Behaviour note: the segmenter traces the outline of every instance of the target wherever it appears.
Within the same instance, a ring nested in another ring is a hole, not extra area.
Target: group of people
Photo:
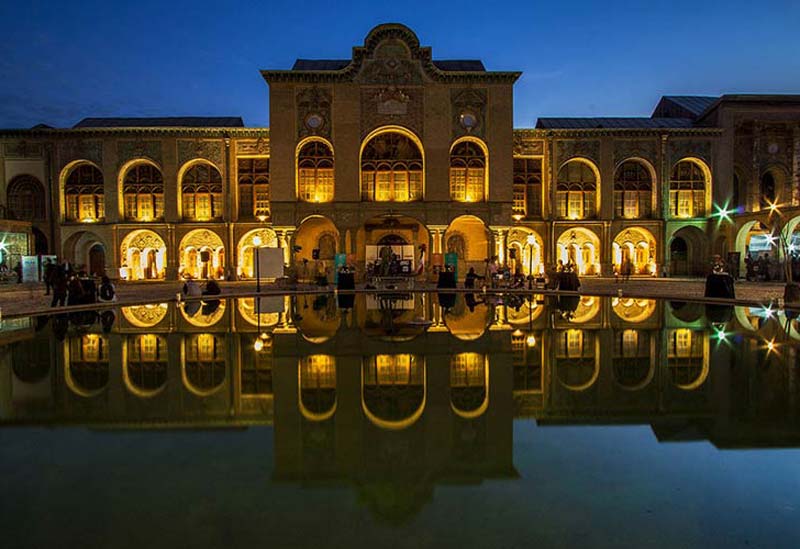
[[[75,271],[71,263],[64,261],[61,265],[47,260],[44,266],[43,276],[46,288],[45,295],[52,295],[50,307],[69,305],[91,304],[98,302],[111,302],[116,301],[116,289],[107,276],[103,276],[99,288],[95,283],[94,279],[88,276],[85,271]]]

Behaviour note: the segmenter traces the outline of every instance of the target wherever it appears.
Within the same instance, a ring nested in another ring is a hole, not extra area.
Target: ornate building
[[[304,271],[311,267],[331,269],[338,253],[361,271],[384,244],[414,264],[423,244],[428,252],[427,268],[442,262],[445,253],[456,254],[459,276],[493,256],[517,270],[538,273],[560,261],[573,261],[585,275],[610,275],[629,259],[637,275],[704,273],[710,253],[739,252],[738,261],[743,267],[745,253],[761,250],[777,232],[791,242],[800,217],[800,96],[663,97],[650,118],[543,118],[531,129],[513,129],[513,85],[521,73],[488,71],[476,60],[435,60],[410,29],[396,23],[376,26],[348,60],[298,60],[291,69],[262,71],[270,90],[270,128],[246,128],[240,118],[87,118],[71,129],[37,128],[0,131],[0,199],[8,218],[30,222],[37,253],[54,252],[95,273],[105,272],[126,280],[176,279],[181,275],[216,278],[229,273],[252,278],[254,247],[282,247],[286,263]]]

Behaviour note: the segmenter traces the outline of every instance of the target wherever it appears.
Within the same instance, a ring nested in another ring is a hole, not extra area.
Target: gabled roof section
[[[119,117],[117,118],[85,118],[72,127],[75,128],[134,128],[157,127],[210,127],[214,128],[227,127],[245,127],[242,117]]]
[[[695,120],[718,100],[718,97],[708,96],[662,96],[652,115],[653,118],[688,118]]]
[[[611,117],[593,117],[591,118],[539,118],[536,125],[536,129],[658,129],[691,128],[694,123],[690,118],[662,118],[628,117],[615,118]]]
[[[290,70],[261,70],[262,76],[268,82],[349,82],[356,81],[369,84],[406,85],[419,85],[426,80],[462,82],[478,82],[485,81],[514,83],[519,77],[521,72],[509,72],[487,71],[480,60],[432,60],[431,47],[421,47],[416,34],[403,24],[388,23],[373,28],[366,37],[363,46],[353,47],[352,59],[298,59]]]

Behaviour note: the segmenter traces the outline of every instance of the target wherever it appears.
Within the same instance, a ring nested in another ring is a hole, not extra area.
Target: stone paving
[[[703,297],[704,280],[696,278],[634,278],[625,283],[611,278],[586,278],[582,279],[581,293],[589,295],[616,295],[620,289],[626,295],[641,297],[655,297],[675,300],[680,299],[698,299]],[[7,284],[0,287],[0,310],[4,316],[49,311],[51,297],[44,295],[45,289],[43,284]],[[180,281],[164,282],[117,283],[118,305],[151,301],[163,301],[174,300],[182,285]],[[767,302],[779,299],[783,294],[783,283],[764,283],[736,282],[736,299],[751,301]],[[222,296],[255,292],[255,282],[222,282]],[[262,284],[263,291],[285,293],[288,289],[272,284]],[[416,284],[415,288],[419,290],[435,290],[435,284]],[[319,291],[321,287],[301,284],[298,290]]]

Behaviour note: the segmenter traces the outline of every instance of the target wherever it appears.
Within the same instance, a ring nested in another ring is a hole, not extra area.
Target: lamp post
[[[536,243],[536,237],[532,234],[527,235],[527,242],[529,246],[529,262],[528,289],[533,291],[533,263],[534,247]]]
[[[259,253],[259,249],[262,243],[261,237],[257,235],[253,238],[253,242],[255,246],[255,271],[257,284],[256,289],[257,293],[260,293],[261,289],[260,278],[260,268]]]

